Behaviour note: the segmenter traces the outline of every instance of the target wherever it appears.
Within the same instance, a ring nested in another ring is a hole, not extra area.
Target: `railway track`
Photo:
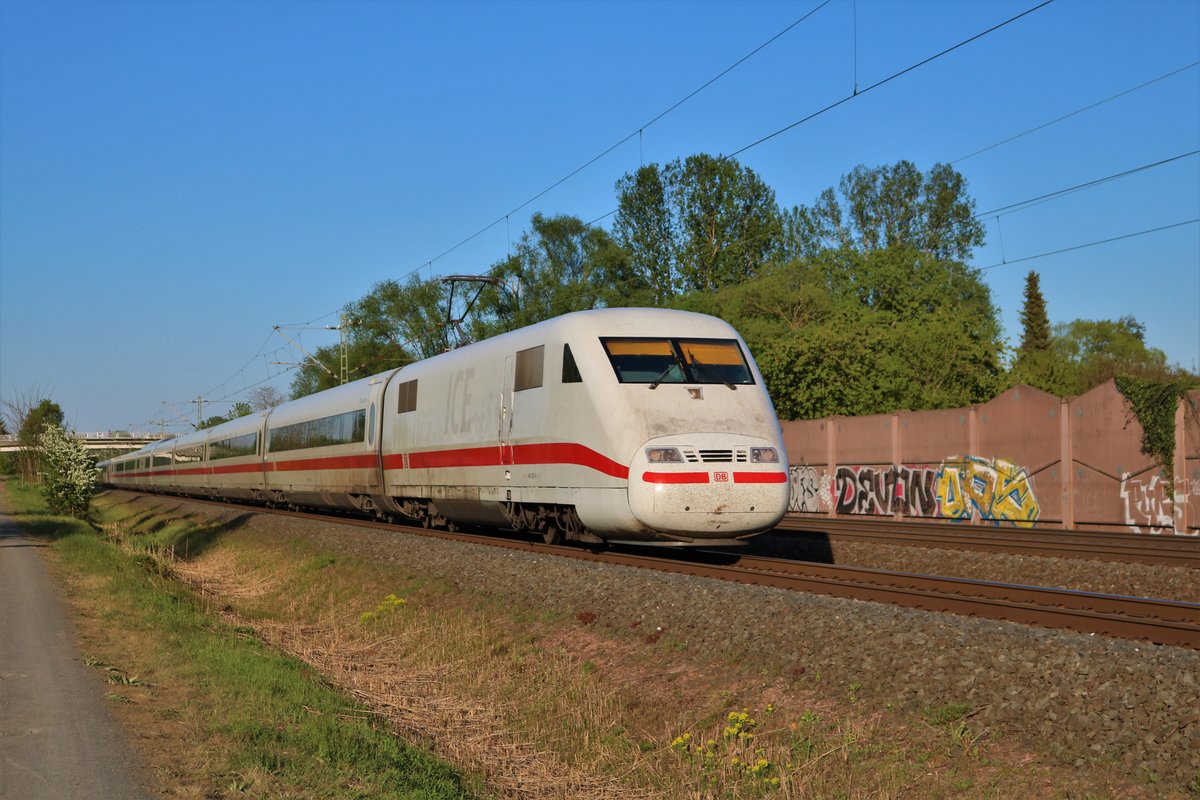
[[[763,557],[703,551],[669,551],[666,555],[620,550],[591,551],[572,546],[555,546],[500,535],[432,530],[338,515],[255,508],[260,512],[345,524],[525,551],[721,580],[889,604],[935,612],[951,613],[1190,648],[1200,650],[1200,604],[1009,584]],[[190,499],[188,500],[228,508],[228,503]]]
[[[774,530],[774,534],[802,537],[827,536],[830,541],[853,541],[945,549],[956,549],[1080,559],[1152,564],[1200,569],[1200,537],[1164,536],[1039,528],[996,527],[874,519],[801,517],[790,515]]]

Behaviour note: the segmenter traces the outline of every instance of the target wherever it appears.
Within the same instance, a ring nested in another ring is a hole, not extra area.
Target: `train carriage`
[[[773,526],[787,508],[786,462],[776,419],[758,373],[740,337],[722,320],[687,312],[640,309],[611,309],[570,314],[406,367],[389,379],[383,407],[384,504],[410,516],[538,530],[547,537],[687,544],[731,541]]]
[[[168,477],[155,485],[173,491],[296,506],[354,509],[384,517],[408,517],[432,526],[487,525],[540,533],[548,542],[565,539],[671,545],[730,544],[774,526],[786,511],[789,483],[780,429],[760,375],[741,337],[722,320],[689,312],[649,309],[605,309],[573,313],[282,405],[272,410],[180,437],[161,449],[173,459]],[[125,479],[128,461],[115,458],[104,470],[112,485],[138,486],[138,481]]]
[[[206,443],[209,433],[205,430],[201,430],[182,435],[170,441],[170,451],[171,465],[168,481],[168,491],[195,496],[207,496],[209,492],[209,478],[206,460]]]
[[[143,455],[145,447],[137,451],[121,454],[100,464],[102,472],[101,476],[110,486],[135,488],[139,482],[135,477],[139,459]]]
[[[171,463],[170,450],[171,443],[169,439],[148,444],[142,451],[147,457],[147,471],[143,480],[146,486],[154,491],[163,491],[169,488]]]
[[[262,455],[265,438],[267,412],[255,412],[206,430],[204,470],[210,495],[231,499],[263,501],[266,497]]]
[[[266,422],[266,449],[263,456],[267,499],[272,503],[374,511],[372,495],[378,495],[380,482],[378,427],[378,400],[390,373],[384,373],[321,392],[277,407],[268,416]]]

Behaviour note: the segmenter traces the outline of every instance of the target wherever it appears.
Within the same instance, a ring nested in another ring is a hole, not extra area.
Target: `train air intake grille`
[[[699,449],[691,447],[681,447],[680,449],[687,463],[745,463],[749,461],[749,453],[748,448],[728,449]]]

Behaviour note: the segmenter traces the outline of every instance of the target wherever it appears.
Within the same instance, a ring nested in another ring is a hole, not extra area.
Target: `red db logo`
[[[714,482],[729,482],[729,472],[714,472]]]

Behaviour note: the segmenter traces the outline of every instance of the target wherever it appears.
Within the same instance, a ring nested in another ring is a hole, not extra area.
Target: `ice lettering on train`
[[[468,411],[472,399],[471,384],[475,376],[475,367],[455,371],[451,376],[448,384],[447,409],[445,427],[445,433],[466,433],[471,431],[471,421]]]

